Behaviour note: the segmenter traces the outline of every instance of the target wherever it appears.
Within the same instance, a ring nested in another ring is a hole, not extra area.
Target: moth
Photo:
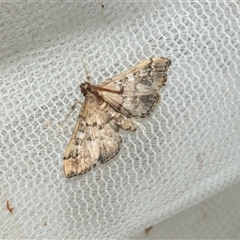
[[[134,118],[142,118],[150,114],[160,99],[159,91],[165,84],[167,80],[167,71],[171,63],[169,59],[161,57],[154,57],[138,64],[134,67],[98,85],[93,85],[89,82],[80,84],[80,89],[85,98],[85,102],[83,104],[72,135],[64,153],[63,164],[64,173],[66,177],[71,177],[85,173],[95,167],[97,163],[105,163],[115,156],[119,152],[122,139],[119,133],[120,128],[131,131],[137,131],[134,122]]]

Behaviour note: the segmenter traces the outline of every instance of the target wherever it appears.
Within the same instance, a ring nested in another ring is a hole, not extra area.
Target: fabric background
[[[239,42],[240,32],[239,1],[166,1],[142,3],[133,2],[109,3],[103,1],[95,3],[68,3],[64,2],[38,3],[1,3],[0,26],[0,108],[1,112],[0,123],[0,189],[1,193],[0,206],[0,238],[121,238],[130,236],[145,228],[161,221],[209,197],[239,180],[240,166],[240,126],[239,122],[240,110],[240,68]],[[64,177],[62,166],[62,157],[78,115],[79,108],[75,110],[63,127],[56,131],[55,129],[65,117],[76,100],[84,101],[79,89],[79,84],[87,80],[82,63],[84,58],[93,84],[99,83],[128,69],[141,61],[154,56],[163,56],[172,60],[167,84],[161,91],[162,100],[151,116],[138,122],[144,126],[146,135],[139,129],[136,133],[122,131],[123,141],[121,151],[115,158],[84,175],[68,179]],[[12,215],[6,208],[7,199],[14,208]]]
[[[145,229],[131,237],[130,239],[240,239],[240,226],[239,222],[240,216],[239,204],[240,198],[240,184],[238,183],[199,203],[155,225],[146,232]]]

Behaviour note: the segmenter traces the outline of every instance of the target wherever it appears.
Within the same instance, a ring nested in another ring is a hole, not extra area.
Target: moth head
[[[85,82],[85,83],[80,84],[80,89],[83,95],[86,96],[87,92],[89,91],[90,83],[89,82]]]

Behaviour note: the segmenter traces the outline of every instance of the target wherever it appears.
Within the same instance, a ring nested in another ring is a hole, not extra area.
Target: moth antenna
[[[69,117],[72,112],[73,112],[77,105],[78,104],[82,105],[82,106],[85,104],[79,101],[76,101],[72,107],[71,108],[69,112],[62,122],[57,126],[55,130],[57,130],[55,131],[59,130],[60,126],[61,128],[62,126],[66,121]]]
[[[83,57],[82,56],[83,66],[85,71],[86,77],[89,83],[91,83],[91,79],[87,70],[86,63],[86,59]]]

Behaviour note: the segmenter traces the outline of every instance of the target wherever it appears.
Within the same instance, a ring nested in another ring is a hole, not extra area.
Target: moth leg
[[[84,103],[80,101],[76,101],[72,107],[71,108],[69,112],[63,121],[60,123],[56,129],[57,130],[65,123],[63,122],[67,122],[66,121],[69,117],[70,115],[74,110],[78,104],[82,105],[83,107]]]
[[[138,125],[142,132],[145,137],[147,137],[144,126],[136,121],[134,119],[133,122]]]

